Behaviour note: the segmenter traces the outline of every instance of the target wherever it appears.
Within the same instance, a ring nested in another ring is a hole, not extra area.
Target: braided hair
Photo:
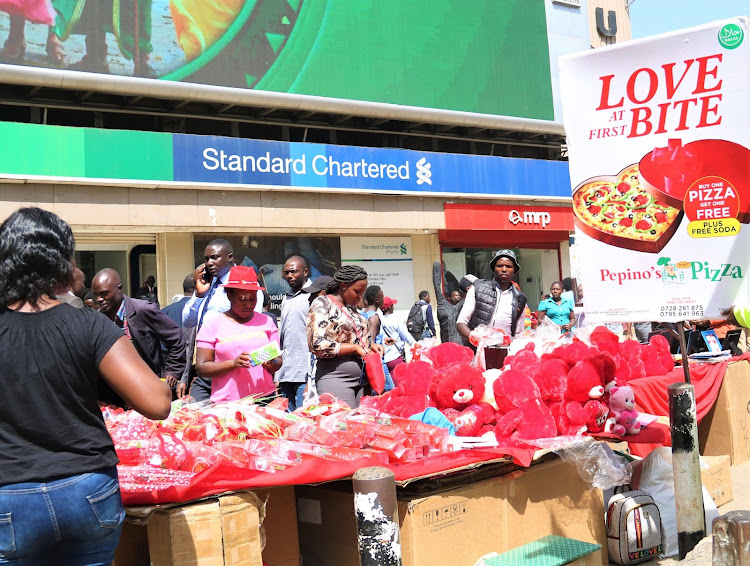
[[[344,265],[334,273],[332,281],[327,284],[326,291],[327,294],[334,294],[339,292],[340,286],[343,283],[351,284],[357,281],[364,280],[368,277],[367,272],[362,267],[355,265]]]

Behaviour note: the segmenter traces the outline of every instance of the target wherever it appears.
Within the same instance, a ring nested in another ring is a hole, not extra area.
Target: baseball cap
[[[313,293],[318,292],[326,289],[327,285],[334,279],[329,276],[319,276],[314,280],[307,286],[302,288],[302,292]]]
[[[236,265],[230,269],[227,283],[222,286],[225,288],[230,288],[253,291],[263,290],[266,289],[259,284],[255,270],[251,267]]]
[[[392,298],[385,296],[383,302],[383,309],[387,309],[391,307],[396,304],[397,304],[398,301]]]
[[[509,259],[513,262],[516,274],[520,271],[520,266],[517,260],[515,252],[509,249],[499,249],[495,254],[489,264],[490,270],[494,272],[495,265],[499,258],[503,257]]]

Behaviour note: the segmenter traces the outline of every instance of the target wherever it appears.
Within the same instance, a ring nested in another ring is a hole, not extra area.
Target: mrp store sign
[[[748,277],[750,233],[750,116],[748,98],[750,55],[747,18],[739,18],[562,58],[560,75],[565,126],[568,140],[574,212],[588,317],[596,321],[639,321],[695,319],[720,316],[720,310],[748,297]]]

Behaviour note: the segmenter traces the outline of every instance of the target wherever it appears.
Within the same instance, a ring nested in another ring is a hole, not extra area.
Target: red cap
[[[383,309],[387,309],[391,307],[396,304],[397,304],[398,301],[392,298],[385,296],[383,302]]]
[[[226,288],[230,288],[253,291],[264,290],[265,288],[259,285],[256,273],[254,268],[245,266],[235,266],[230,269],[228,282],[222,286]]]

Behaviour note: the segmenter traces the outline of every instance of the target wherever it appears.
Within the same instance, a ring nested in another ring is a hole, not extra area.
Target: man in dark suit
[[[185,304],[190,300],[195,290],[196,286],[192,272],[183,280],[183,290],[184,296],[178,301],[172,303],[166,307],[162,308],[162,312],[168,316],[182,328],[183,327],[182,316]]]
[[[183,290],[184,296],[179,300],[163,308],[162,312],[174,321],[182,330],[186,345],[186,358],[188,361],[179,383],[175,389],[176,396],[181,399],[187,391],[187,383],[189,383],[192,354],[194,348],[195,338],[195,328],[188,328],[183,325],[182,315],[185,306],[192,296],[195,290],[196,286],[193,274],[192,272],[183,280]]]
[[[155,304],[159,306],[157,287],[155,285],[155,279],[153,275],[149,275],[143,287],[139,288],[136,292],[134,296],[137,299],[141,299]]]
[[[173,320],[159,310],[157,306],[144,300],[134,299],[123,294],[120,275],[114,269],[103,269],[94,276],[92,283],[92,290],[95,295],[100,311],[121,328],[130,339],[143,360],[148,364],[153,371],[168,383],[173,390],[184,372],[186,363],[185,342],[182,330]],[[162,355],[162,343],[166,352]]]

